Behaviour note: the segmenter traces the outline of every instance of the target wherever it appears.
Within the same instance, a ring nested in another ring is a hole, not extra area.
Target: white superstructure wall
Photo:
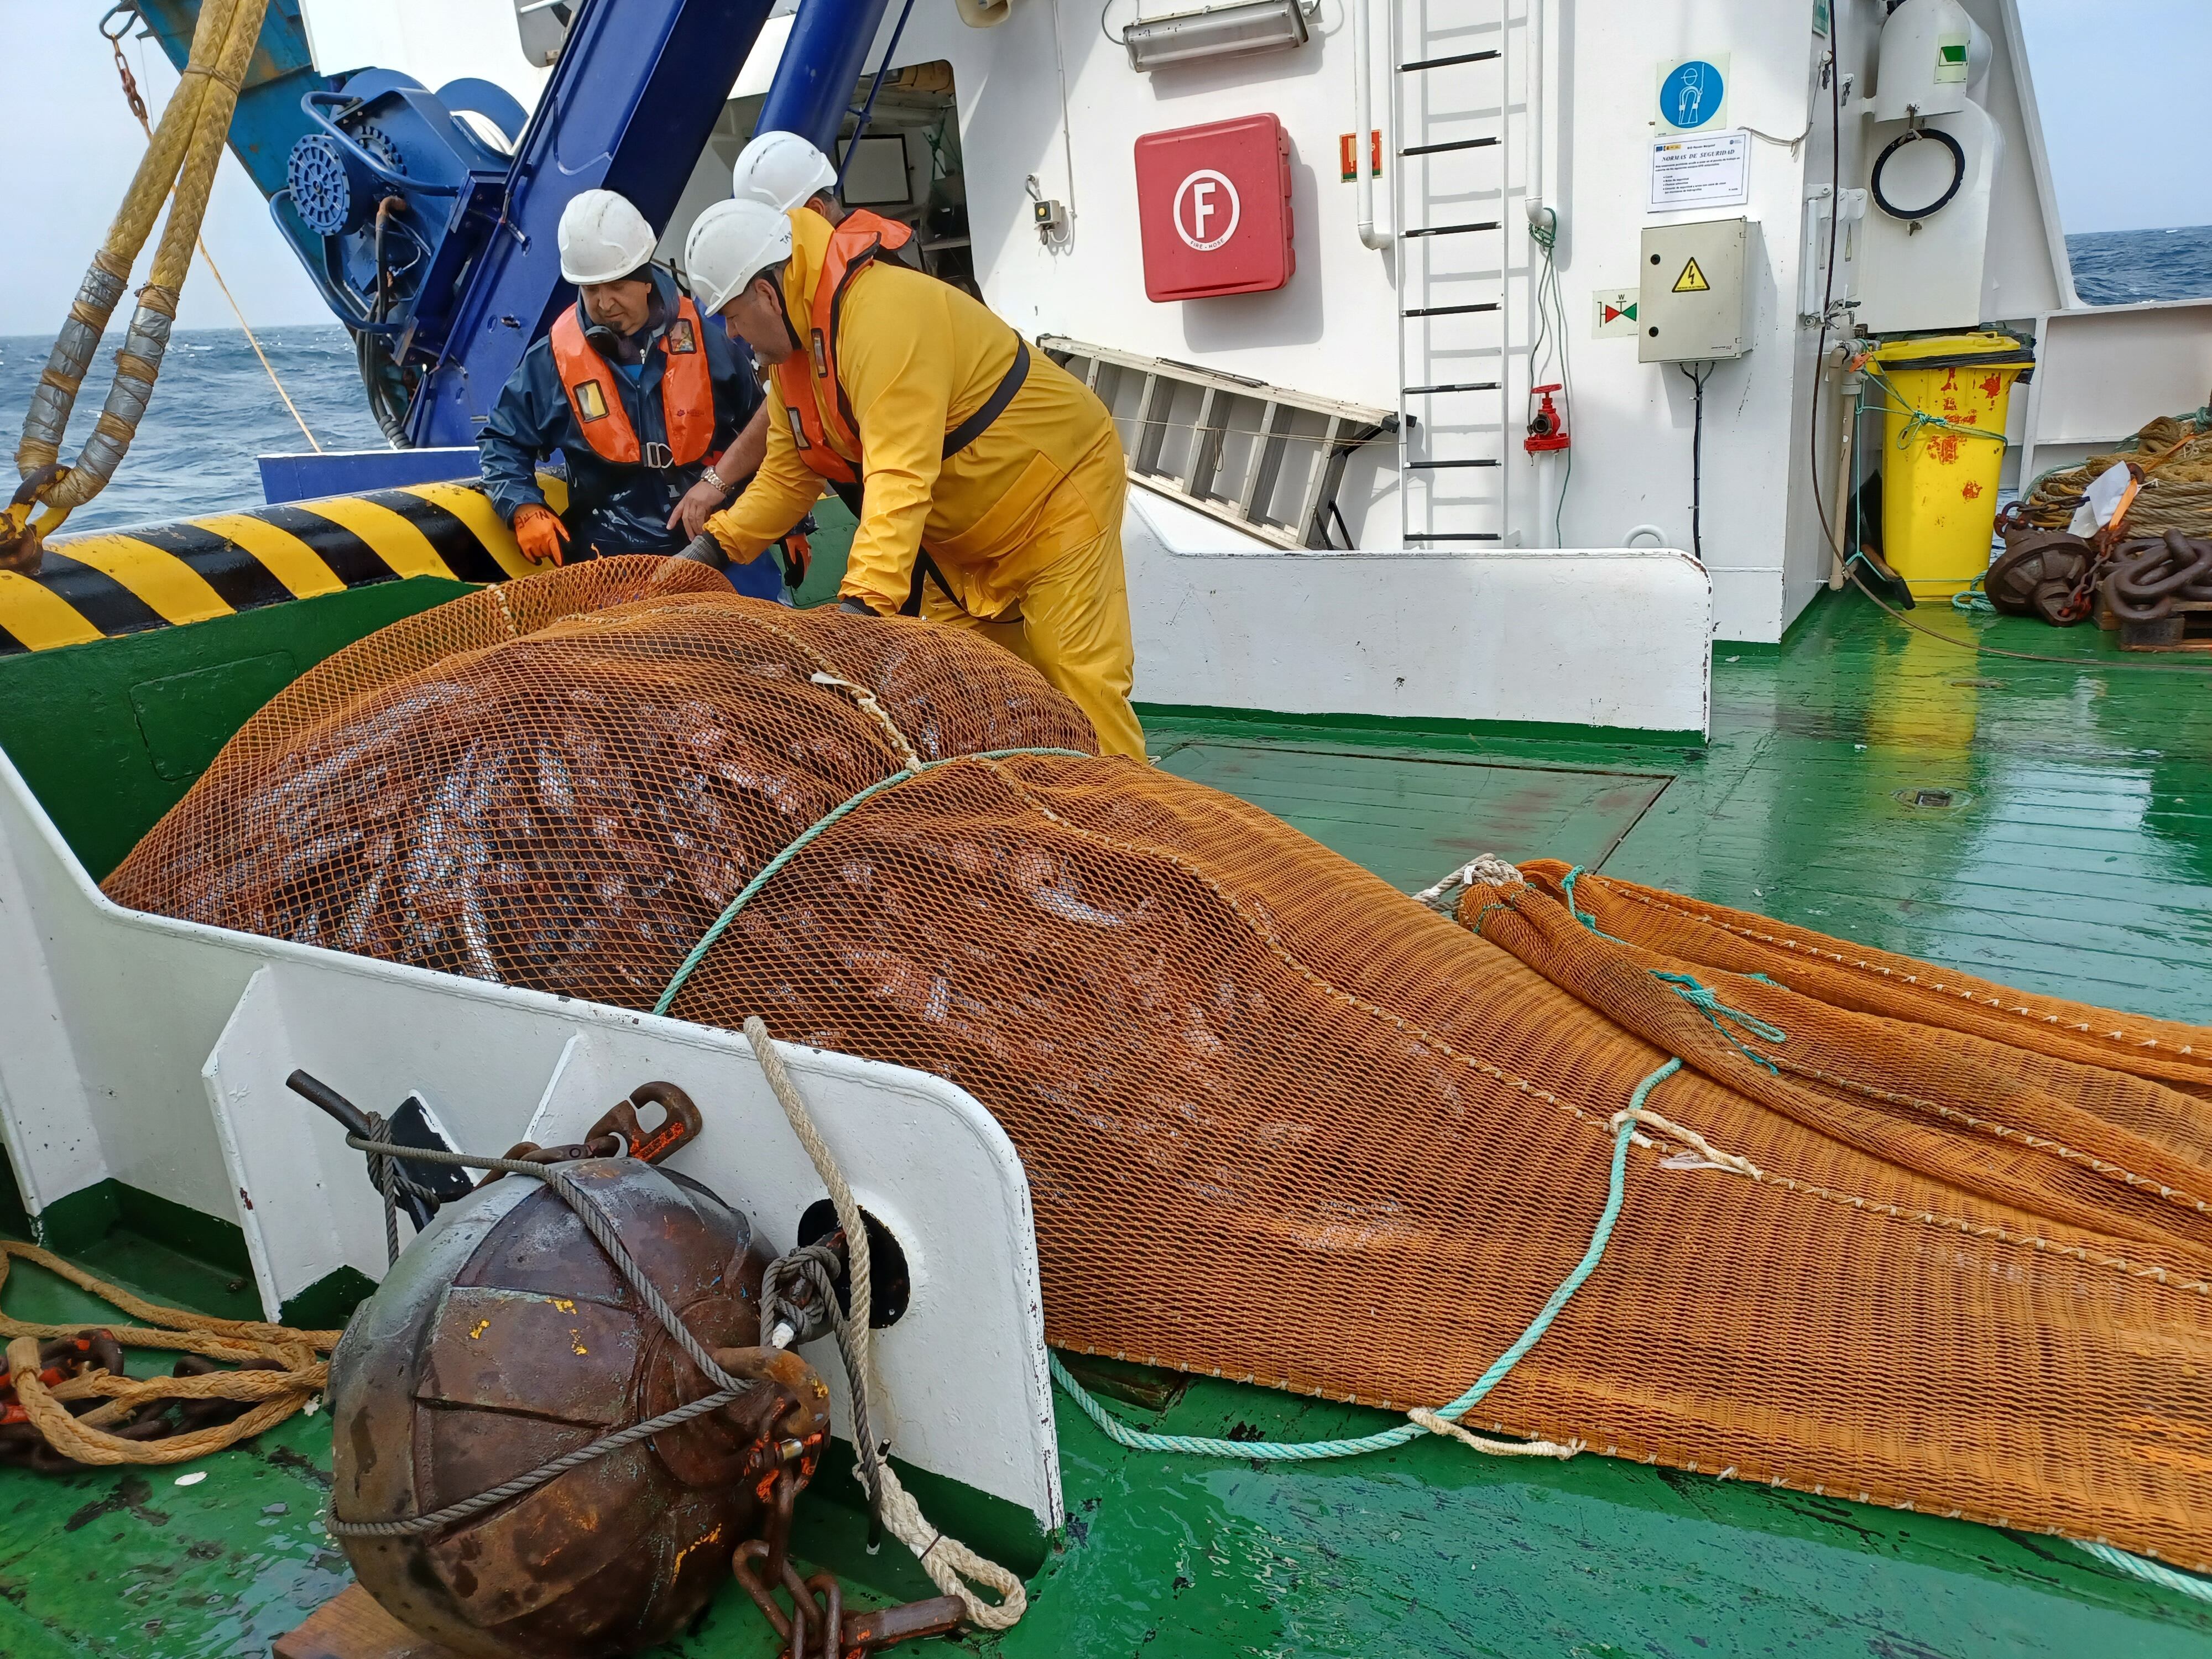
[[[1480,201],[1502,211],[1508,409],[1517,423],[1525,401],[1537,261],[1520,221],[1522,201],[1534,198],[1559,212],[1559,272],[1567,319],[1573,470],[1560,507],[1555,463],[1540,472],[1506,432],[1510,544],[1618,547],[1628,540],[1691,547],[1692,386],[1671,366],[1639,363],[1634,337],[1593,338],[1598,295],[1638,286],[1640,233],[1649,224],[1742,215],[1754,221],[1749,353],[1714,367],[1705,391],[1700,551],[1711,577],[1718,638],[1776,641],[1826,578],[1831,560],[1815,501],[1810,446],[1817,326],[1800,319],[1806,199],[1831,182],[1831,108],[1819,74],[1830,46],[1810,0],[1649,0],[1632,8],[1590,0],[1431,0],[1428,23],[1457,12],[1473,44],[1506,43],[1504,152],[1480,157]],[[1353,127],[1350,0],[1322,0],[1306,46],[1139,75],[1085,0],[1016,0],[1006,23],[979,31],[923,0],[900,43],[901,62],[951,61],[959,99],[976,267],[988,300],[1027,332],[1057,332],[1387,408],[1398,403],[1397,250],[1370,252],[1357,235],[1354,187],[1339,178],[1338,138]],[[1274,293],[1156,305],[1145,296],[1133,146],[1146,133],[1263,112],[1280,117],[1291,142],[1297,272]],[[1984,94],[2008,141],[1996,187],[1987,321],[2027,321],[2065,299],[2046,173],[2010,0],[1968,0],[1996,51]],[[1753,130],[1747,204],[1701,212],[1654,214],[1646,210],[1662,62],[1698,55],[1727,63],[1727,125]],[[1843,187],[1864,185],[1862,122],[1850,102],[1869,88],[1882,0],[1832,0],[1838,62],[1850,83],[1841,116]],[[1387,473],[1364,493],[1355,469],[1345,513],[1361,548],[1398,546],[1395,495]],[[1371,76],[1378,126],[1398,79],[1383,46],[1395,16],[1403,33],[1419,0],[1370,0],[1377,47]],[[1832,504],[1840,406],[1823,376],[1819,488]],[[1048,245],[1030,222],[1028,181],[1071,210],[1066,244]],[[1442,377],[1414,356],[1402,371],[1413,385]],[[1382,221],[1390,219],[1392,156],[1377,193]],[[1108,7],[1109,28],[1135,15],[1127,4]]]
[[[1696,546],[1711,578],[1715,634],[1724,640],[1776,641],[1827,577],[1832,560],[1818,506],[1834,507],[1841,403],[1814,364],[1817,332],[1800,285],[1808,201],[1831,180],[1830,95],[1819,79],[1832,30],[1845,77],[1839,179],[1846,191],[1866,184],[1865,125],[1850,104],[1870,90],[1885,0],[1318,0],[1305,45],[1139,73],[1109,35],[1138,16],[1136,1],[1016,0],[994,27],[968,27],[951,0],[917,0],[897,46],[896,66],[946,60],[954,70],[974,266],[988,301],[1028,335],[1055,333],[1385,409],[1398,407],[1401,386],[1477,377],[1505,381],[1486,405],[1411,401],[1429,453],[1495,454],[1500,486],[1493,520],[1430,518],[1429,529],[1484,523],[1505,547]],[[1162,304],[1146,298],[1138,224],[1134,143],[1145,134],[1263,112],[1279,117],[1290,140],[1296,274],[1278,291]],[[1646,225],[1741,215],[1753,221],[1748,354],[1716,365],[1706,385],[1699,533],[1692,529],[1692,386],[1674,366],[1639,363],[1634,336],[1593,337],[1599,295],[1638,286],[1640,234]],[[1374,124],[1387,131],[1409,51],[1500,46],[1505,56],[1481,97],[1451,100],[1398,133],[1399,144],[1494,131],[1499,148],[1408,163],[1387,156],[1376,212],[1383,230],[1420,228],[1420,214],[1500,219],[1502,232],[1421,245],[1427,265],[1361,245],[1353,185],[1340,179],[1339,138],[1354,127],[1352,3],[1370,8]],[[2013,0],[1963,0],[1994,52],[1977,91],[2006,140],[1995,188],[1985,321],[2025,323],[2071,299]],[[1753,130],[1747,203],[1686,214],[1647,210],[1662,64],[1688,56],[1726,64],[1726,125]],[[1571,468],[1522,453],[1540,258],[1525,229],[1531,202],[1559,212],[1558,272],[1566,318]],[[1387,444],[1355,460],[1339,499],[1351,538],[1369,552],[1405,546],[1396,471]],[[1408,331],[1401,365],[1401,269],[1433,273],[1441,258],[1458,289],[1494,295],[1500,310],[1464,332]],[[465,13],[487,32],[508,0],[395,0],[373,46],[406,46],[410,16]],[[1066,204],[1065,237],[1042,236],[1031,219],[1034,197]],[[309,0],[319,48],[347,9]],[[764,84],[783,28],[746,65],[749,80]],[[868,63],[879,61],[901,8],[892,0]],[[434,81],[463,64],[393,61]],[[686,204],[712,194],[711,167],[702,161]],[[1192,9],[1178,0],[1144,0],[1146,15]],[[1398,226],[1399,168],[1416,198]]]

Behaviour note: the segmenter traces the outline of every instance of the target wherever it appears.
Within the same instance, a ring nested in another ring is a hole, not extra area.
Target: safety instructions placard
[[[1652,141],[1647,211],[1656,212],[1745,205],[1748,203],[1751,134],[1743,129],[1734,129],[1707,134],[1686,134]]]

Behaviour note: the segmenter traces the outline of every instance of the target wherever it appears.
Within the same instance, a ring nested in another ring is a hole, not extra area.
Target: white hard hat
[[[800,208],[817,193],[833,191],[837,172],[826,155],[805,138],[790,131],[774,131],[757,135],[747,145],[735,165],[732,194],[738,199],[754,199],[784,211]]]
[[[629,277],[648,264],[659,239],[639,211],[622,195],[601,188],[584,191],[568,202],[559,221],[557,240],[562,277],[573,283],[600,283]]]
[[[717,201],[701,214],[688,235],[684,262],[697,301],[705,313],[717,313],[762,270],[789,258],[793,247],[793,231],[789,214],[754,198]]]

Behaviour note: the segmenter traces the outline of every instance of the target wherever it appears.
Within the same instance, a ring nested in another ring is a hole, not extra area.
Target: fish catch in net
[[[1128,760],[1099,757],[1083,715],[1007,652],[949,629],[757,604],[691,567],[608,559],[482,591],[369,636],[311,672],[254,719],[106,884],[118,902],[161,914],[735,1028],[757,1012],[777,1036],[935,1073],[966,1088],[1004,1125],[1028,1168],[1052,1343],[1402,1411],[1453,1400],[1511,1344],[1584,1252],[1607,1197],[1618,1113],[1671,1057],[1628,1148],[1624,1205],[1595,1270],[1468,1425],[1702,1472],[2106,1541],[2196,1570],[2212,1559],[2212,1032],[2039,998],[1771,921],[1547,864],[1480,868],[1450,916],[1416,902],[1253,806]]]

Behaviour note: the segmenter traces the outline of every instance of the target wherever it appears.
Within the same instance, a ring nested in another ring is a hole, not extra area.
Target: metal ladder
[[[1224,371],[1042,334],[1036,343],[1052,360],[1082,380],[1107,406],[1122,437],[1130,481],[1279,547],[1296,550],[1332,548],[1331,523],[1342,524],[1335,501],[1353,452],[1392,433],[1397,419],[1390,411],[1268,384]]]
[[[1393,13],[1389,151],[1397,268],[1401,538],[1406,548],[1518,540],[1510,519],[1516,392],[1513,283],[1527,268],[1526,188],[1519,179],[1516,122],[1526,120],[1525,70],[1529,0],[1400,0]]]

